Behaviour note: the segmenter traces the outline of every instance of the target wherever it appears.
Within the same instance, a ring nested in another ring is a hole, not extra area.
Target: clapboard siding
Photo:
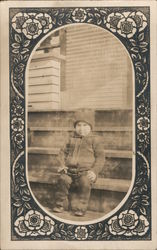
[[[60,76],[60,72],[59,69],[58,69],[51,67],[47,67],[49,68],[43,68],[30,70],[29,75],[31,77],[48,76],[51,75],[57,76]]]
[[[35,94],[45,93],[49,93],[54,92],[59,93],[60,89],[59,90],[59,85],[55,85],[51,83],[51,84],[40,85],[34,86],[29,86],[29,88],[28,92],[30,95]]]
[[[130,70],[131,64],[126,51],[121,43],[108,32],[90,25],[80,25],[76,26],[71,26],[66,28],[66,51],[65,80],[65,91],[62,91],[61,98],[62,96],[62,107],[67,108],[71,106],[75,108],[85,107],[92,108],[101,108],[128,107],[131,103],[128,104],[128,95],[131,95],[132,87],[128,90],[128,84],[132,84],[132,74],[128,74],[128,67]]]
[[[47,109],[52,110],[60,109],[60,104],[56,102],[50,101],[48,103],[47,99],[45,102],[29,102],[28,105],[29,111],[40,110],[40,111],[45,110],[49,110]]]
[[[41,59],[34,60],[30,63],[29,72],[29,76],[28,97],[28,104],[29,110],[34,109],[34,110],[51,109],[59,109],[60,107],[60,64],[59,62],[54,60],[50,60],[45,57],[45,60],[39,60]]]
[[[36,69],[40,69],[52,67],[56,69],[60,69],[60,62],[53,60],[45,60],[43,64],[43,61],[36,60],[32,60],[32,61],[29,67],[30,70]]]
[[[47,75],[39,77],[31,78],[30,76],[29,81],[29,86],[33,85],[37,85],[38,87],[38,85],[49,84],[53,84],[53,85],[55,84],[59,86],[60,78],[57,76],[45,76]]]

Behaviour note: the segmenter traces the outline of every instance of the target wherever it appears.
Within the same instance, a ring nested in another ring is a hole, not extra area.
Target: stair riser
[[[55,148],[56,147],[61,147],[65,143],[68,138],[69,134],[68,132],[49,132],[41,131],[35,132],[31,132],[29,136],[29,146],[32,147],[51,147]],[[95,134],[101,135],[102,139],[103,137],[104,148],[107,149],[114,149],[119,150],[117,149],[126,150],[131,150],[132,148],[132,133],[130,132],[100,132]]]
[[[29,123],[28,124],[29,126],[46,127],[64,127],[73,126],[75,112],[69,111],[68,112],[62,111],[55,111],[51,112],[33,112],[28,114],[28,119]],[[127,111],[129,110],[123,111],[114,111],[111,110],[107,111],[96,111],[95,114],[95,126],[100,126],[113,127],[117,126],[121,127],[132,126],[132,111]]]

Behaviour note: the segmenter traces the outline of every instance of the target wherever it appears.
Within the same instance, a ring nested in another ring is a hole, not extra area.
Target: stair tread
[[[123,158],[132,158],[133,154],[133,152],[128,150],[104,150],[104,154],[106,157]],[[57,155],[59,152],[59,148],[45,147],[29,147],[28,149],[28,153],[33,154],[48,154]]]
[[[70,131],[74,131],[73,127],[44,127],[30,126],[29,129],[31,131],[54,131],[54,132],[58,131],[60,132],[65,131],[69,132]],[[111,127],[95,127],[93,131],[98,132],[112,131],[116,132],[120,131],[124,132],[123,131],[125,132],[126,131],[132,131],[132,128],[130,127],[122,127],[124,126],[119,127],[115,127],[109,126]]]

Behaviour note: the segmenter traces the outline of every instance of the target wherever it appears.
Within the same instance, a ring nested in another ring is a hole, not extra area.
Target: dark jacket
[[[70,137],[68,141],[64,147],[60,152],[58,157],[60,164],[60,166],[64,168],[65,166],[69,169],[74,167],[78,169],[78,171],[86,171],[91,170],[97,175],[102,169],[104,165],[105,160],[103,143],[101,138],[91,133],[88,135],[84,137],[82,137],[74,133],[75,134],[71,137]]]

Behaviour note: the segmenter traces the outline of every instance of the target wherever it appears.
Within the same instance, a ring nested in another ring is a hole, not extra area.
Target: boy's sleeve
[[[94,140],[93,145],[95,157],[95,160],[92,170],[97,176],[99,174],[104,166],[105,161],[104,148],[103,142],[102,138],[98,137],[97,136]]]
[[[61,148],[57,157],[57,160],[59,164],[60,169],[61,168],[66,168],[65,160],[67,156],[68,152],[69,137],[65,142],[63,146]]]

